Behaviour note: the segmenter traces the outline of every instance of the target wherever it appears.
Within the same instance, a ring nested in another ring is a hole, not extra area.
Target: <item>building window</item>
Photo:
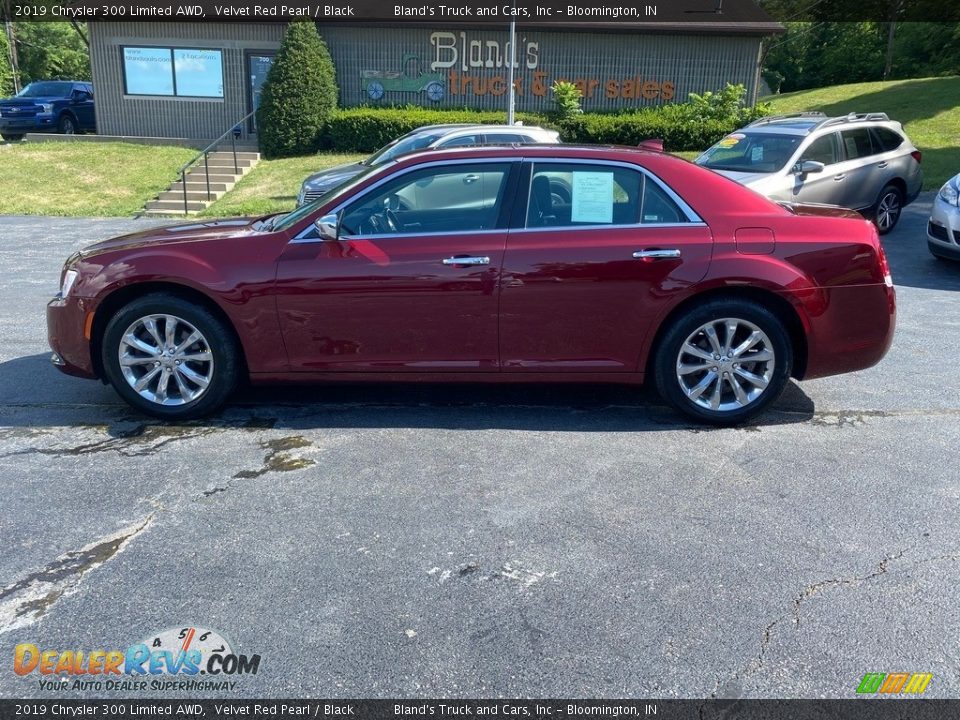
[[[223,81],[222,52],[217,50],[182,48],[124,47],[122,51],[126,95],[168,96],[208,98],[223,98]]]

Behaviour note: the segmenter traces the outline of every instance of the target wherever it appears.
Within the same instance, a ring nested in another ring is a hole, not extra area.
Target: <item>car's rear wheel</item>
[[[682,413],[699,421],[720,425],[734,425],[750,419],[778,398],[789,379],[792,365],[792,348],[789,335],[780,319],[766,308],[749,301],[720,299],[691,309],[678,318],[668,329],[655,351],[654,364],[655,383],[662,398]]]
[[[16,142],[22,140],[24,136],[23,134],[13,134],[5,133],[0,135],[5,141],[12,142]]]
[[[76,122],[72,116],[68,115],[64,115],[59,119],[58,126],[58,131],[60,134],[71,135],[76,134],[77,130]]]
[[[221,407],[236,385],[239,373],[238,350],[233,334],[225,324],[207,309],[173,295],[151,294],[133,301],[124,307],[111,318],[104,332],[102,346],[102,363],[107,378],[121,397],[141,412],[167,420],[185,420],[205,416]]]
[[[889,184],[880,192],[874,210],[874,222],[880,235],[888,234],[897,225],[903,209],[903,194],[898,187]]]

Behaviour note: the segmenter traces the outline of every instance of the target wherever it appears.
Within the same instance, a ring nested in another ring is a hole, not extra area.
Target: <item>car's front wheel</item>
[[[186,420],[208,415],[222,406],[236,385],[240,367],[237,344],[231,331],[218,317],[205,308],[173,295],[151,294],[132,301],[111,318],[103,334],[102,349],[102,364],[107,378],[121,397],[138,410],[164,420]]]
[[[76,121],[69,115],[62,115],[58,123],[58,130],[59,134],[72,135],[76,134],[77,130]]]
[[[681,412],[699,421],[720,425],[734,425],[752,418],[780,396],[789,378],[792,365],[792,348],[789,335],[780,319],[773,313],[755,302],[732,300],[715,300],[689,310],[672,323],[659,344],[654,357],[655,383],[662,398]]]
[[[900,218],[903,207],[903,193],[894,185],[888,185],[881,190],[874,209],[874,222],[880,235],[886,234],[893,230]]]
[[[23,134],[13,134],[5,133],[0,135],[5,141],[12,142],[16,142],[22,140],[24,136]]]

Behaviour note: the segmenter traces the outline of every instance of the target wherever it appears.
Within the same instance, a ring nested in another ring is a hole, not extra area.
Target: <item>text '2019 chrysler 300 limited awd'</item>
[[[446,381],[653,382],[670,405],[700,421],[731,425],[752,417],[776,399],[791,376],[802,379],[854,371],[878,363],[891,344],[895,317],[894,288],[875,227],[855,213],[837,208],[778,205],[718,174],[667,154],[626,148],[524,146],[436,151],[409,155],[351,178],[315,203],[269,218],[198,223],[151,230],[95,244],[68,259],[61,276],[61,291],[47,308],[52,360],[66,373],[104,380],[138,410],[167,420],[193,418],[213,412],[226,401],[241,375],[256,383],[350,381]]]

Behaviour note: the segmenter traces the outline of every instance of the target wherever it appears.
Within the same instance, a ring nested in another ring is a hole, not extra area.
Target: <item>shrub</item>
[[[260,147],[265,156],[269,158],[314,153],[320,148],[328,121],[337,104],[337,88],[333,63],[326,45],[319,35],[313,22],[291,22],[263,87],[261,101],[257,114],[257,123]]]
[[[744,105],[745,89],[741,86],[728,86],[723,91],[694,96],[689,102],[619,111],[615,113],[587,113],[571,114],[565,118],[521,112],[516,117],[527,125],[538,125],[559,130],[564,143],[635,145],[646,139],[661,138],[667,151],[704,150],[724,136],[757,118],[770,113],[770,105],[760,104],[753,108]],[[338,110],[332,114],[327,128],[326,145],[342,152],[372,152],[400,136],[425,125],[455,123],[503,124],[506,113],[493,111],[459,110],[436,110],[410,106],[405,108],[374,108],[366,107]]]
[[[563,122],[571,119],[582,113],[581,105],[582,93],[576,85],[568,81],[557,81],[551,88],[557,116],[559,121]]]

